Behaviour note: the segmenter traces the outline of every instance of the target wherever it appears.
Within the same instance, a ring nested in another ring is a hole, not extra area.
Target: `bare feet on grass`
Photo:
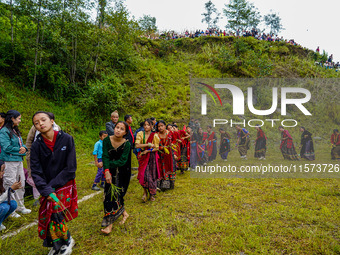
[[[111,233],[112,229],[112,224],[110,224],[110,225],[103,229],[101,229],[102,233],[106,234],[107,235]]]
[[[129,215],[125,210],[123,213],[123,217],[121,221],[120,220],[120,225],[123,225],[129,216]]]
[[[142,199],[144,203],[147,202],[147,193],[146,189],[144,189],[144,193],[142,197]]]

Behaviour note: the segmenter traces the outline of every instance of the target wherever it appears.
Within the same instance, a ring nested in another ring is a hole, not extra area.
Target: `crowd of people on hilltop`
[[[319,65],[326,68],[327,69],[336,69],[334,70],[339,71],[340,69],[340,64],[339,62],[335,63],[333,60],[333,55],[332,53],[329,57],[328,55],[327,61],[325,61],[315,62],[315,64]],[[319,54],[320,54],[320,50],[319,46],[318,46],[315,52]]]
[[[111,121],[106,123],[106,130],[99,131],[99,139],[95,144],[93,154],[97,171],[92,187],[93,190],[100,190],[98,183],[104,190],[102,233],[108,234],[112,231],[113,223],[122,215],[120,224],[124,224],[129,216],[124,205],[124,198],[129,186],[131,178],[131,163],[132,157],[136,157],[138,161],[138,172],[137,179],[143,190],[142,202],[155,201],[157,192],[174,189],[177,173],[183,174],[188,170],[195,170],[197,166],[208,164],[216,160],[218,153],[223,161],[227,161],[232,145],[232,139],[236,140],[235,146],[243,160],[247,160],[247,153],[251,146],[250,131],[238,125],[234,126],[238,137],[234,138],[224,129],[219,127],[219,137],[212,126],[202,127],[199,120],[192,118],[186,127],[180,128],[175,122],[167,123],[162,120],[157,120],[153,117],[146,119],[140,123],[140,127],[134,132],[131,126],[133,120],[131,115],[124,115],[124,121],[119,121],[118,111],[114,111],[111,115]],[[75,177],[77,166],[75,144],[72,136],[62,131],[55,121],[55,117],[53,113],[42,111],[36,112],[32,118],[32,125],[25,144],[21,136],[19,125],[21,121],[21,115],[18,111],[10,110],[5,114],[0,112],[0,230],[7,229],[2,223],[9,216],[18,217],[22,214],[28,214],[32,211],[26,208],[24,203],[25,181],[36,190],[34,197],[39,199],[40,207],[38,217],[38,235],[43,241],[44,247],[51,247],[50,254],[71,254],[75,242],[70,233],[67,222],[78,217],[78,201]],[[280,125],[281,138],[280,149],[284,159],[291,160],[315,160],[312,134],[303,127],[300,127],[301,134],[300,155],[297,154],[292,137],[288,131]],[[265,160],[267,148],[267,138],[261,127],[255,125],[256,137],[254,142],[255,150],[254,157],[260,160]],[[334,129],[331,138],[332,147],[331,158],[335,160],[340,160],[340,137],[338,129]],[[28,169],[24,169],[23,164],[25,155]]]
[[[210,36],[217,37],[225,37],[229,36],[236,37],[253,37],[259,40],[263,41],[267,41],[284,42],[288,44],[298,46],[299,44],[293,39],[288,40],[283,38],[284,37],[273,34],[261,32],[258,29],[254,28],[251,30],[241,30],[239,29],[235,32],[229,31],[213,28],[210,29],[191,31],[186,30],[186,31],[182,33],[178,33],[174,31],[164,32],[159,35],[150,36],[151,39],[163,39],[168,40],[184,38],[193,38]],[[316,64],[331,70],[333,67],[336,71],[340,70],[340,62],[335,63],[333,60],[333,54],[331,54],[325,62],[316,62]],[[319,53],[320,51],[319,47],[317,47],[316,52]]]
[[[174,31],[164,32],[158,35],[151,36],[151,39],[165,39],[167,40],[183,38],[194,38],[207,36],[220,37],[225,37],[229,36],[236,37],[253,37],[259,40],[268,41],[282,41],[292,45],[298,45],[293,38],[289,40],[283,38],[283,36],[279,37],[278,35],[268,33],[260,32],[258,29],[254,28],[251,30],[241,30],[239,29],[235,32],[218,29],[214,28],[204,30],[198,30],[189,32],[188,30],[182,33],[178,33]]]

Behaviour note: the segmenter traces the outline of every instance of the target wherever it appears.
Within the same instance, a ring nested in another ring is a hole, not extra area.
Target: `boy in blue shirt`
[[[108,136],[107,132],[102,130],[102,131],[99,132],[99,136],[100,140],[95,143],[94,147],[93,156],[94,154],[95,165],[96,165],[98,169],[97,172],[92,188],[92,190],[99,191],[100,189],[97,185],[101,180],[101,187],[104,188],[104,182],[105,180],[103,170],[102,156],[103,152],[103,139],[107,137]]]

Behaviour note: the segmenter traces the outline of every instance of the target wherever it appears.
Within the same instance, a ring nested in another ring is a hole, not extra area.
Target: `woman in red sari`
[[[209,160],[208,159],[206,151],[206,142],[208,137],[208,133],[207,132],[203,132],[203,130],[200,126],[198,130],[197,140],[197,144],[198,160],[198,164],[200,165],[207,164],[205,163]]]
[[[284,159],[293,160],[299,160],[299,158],[296,152],[292,137],[287,130],[284,129],[282,125],[278,128],[280,132],[281,130],[281,142],[280,149],[284,158]]]
[[[147,196],[149,192],[150,197],[150,201],[154,201],[157,189],[157,180],[159,179],[160,175],[158,164],[158,160],[159,138],[157,133],[151,132],[152,125],[152,121],[150,119],[146,119],[143,126],[144,130],[137,133],[137,136],[135,142],[135,148],[139,149],[138,156],[139,167],[138,168],[138,174],[137,178],[144,189],[144,193],[142,199],[145,203],[147,200]]]
[[[265,160],[266,148],[266,142],[267,138],[265,135],[265,134],[259,125],[256,125],[255,129],[257,130],[257,137],[255,141],[255,152],[254,157],[259,159],[260,160]]]
[[[180,150],[180,156],[178,160],[178,167],[181,171],[181,174],[184,174],[184,171],[188,170],[190,159],[190,143],[189,138],[190,140],[190,134],[189,134],[184,130],[178,130],[176,125],[176,130],[178,134],[178,138],[177,140],[179,144]]]
[[[159,156],[160,186],[161,190],[169,189],[173,189],[176,176],[176,164],[174,158],[174,154],[172,149],[172,145],[173,141],[172,135],[166,128],[164,120],[159,120],[156,126],[157,133],[160,139],[159,148],[159,153],[158,151]]]
[[[209,126],[207,127],[208,135],[208,160],[209,162],[215,160],[217,155],[217,146],[216,141],[217,143],[217,138],[215,132],[213,131],[211,126]]]

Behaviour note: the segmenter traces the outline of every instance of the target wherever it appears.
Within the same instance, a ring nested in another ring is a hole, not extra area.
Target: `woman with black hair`
[[[124,224],[126,220],[129,216],[125,209],[124,202],[124,196],[129,185],[130,178],[125,178],[127,173],[131,176],[130,172],[131,162],[129,159],[131,156],[131,145],[128,139],[124,138],[129,131],[129,127],[127,123],[122,121],[118,121],[115,126],[113,135],[106,137],[103,141],[103,154],[102,156],[106,182],[104,190],[104,216],[102,222],[102,227],[106,227],[101,230],[105,235],[111,233],[113,224],[122,214],[124,216],[119,224]]]
[[[241,157],[241,159],[243,159],[247,160],[247,152],[250,148],[250,135],[248,130],[244,128],[241,128],[240,125],[236,125],[238,139],[237,140],[236,147],[237,147]]]
[[[230,141],[231,137],[229,133],[227,132],[222,128],[219,129],[221,136],[221,140],[219,153],[221,156],[222,160],[227,161],[228,154],[230,151]]]
[[[48,247],[52,247],[49,254],[71,254],[75,242],[70,233],[67,222],[74,219],[78,216],[77,189],[75,181],[75,174],[77,167],[75,146],[73,137],[61,131],[55,131],[53,128],[53,121],[49,112],[39,111],[33,115],[32,120],[34,126],[40,133],[37,137],[36,141],[32,143],[30,160],[31,168],[31,173],[36,187],[41,195],[40,202],[38,230],[39,238],[43,240],[43,246]]]
[[[206,142],[208,137],[208,133],[207,132],[203,132],[203,130],[200,126],[198,129],[197,140],[197,145],[198,161],[198,165],[206,165],[208,158]]]
[[[3,126],[5,122],[6,114],[1,112],[0,115],[0,131]],[[1,144],[0,146],[0,154],[1,152]]]
[[[0,132],[0,145],[1,149],[0,160],[4,161],[6,166],[4,176],[4,188],[7,189],[12,186],[16,182],[21,181],[22,187],[15,192],[16,193],[11,193],[12,199],[16,200],[18,207],[16,211],[12,213],[12,217],[19,217],[21,216],[15,212],[19,212],[23,214],[27,214],[31,212],[31,209],[26,209],[24,203],[25,181],[25,177],[23,167],[23,158],[26,154],[27,149],[23,142],[18,126],[21,121],[21,115],[18,111],[14,110],[9,110],[6,114],[5,122]]]
[[[332,147],[331,152],[331,159],[334,160],[340,160],[340,139],[339,130],[334,128],[333,133],[331,136],[331,143]]]
[[[210,126],[207,127],[208,139],[207,137],[208,145],[207,143],[208,151],[208,161],[210,162],[215,160],[217,155],[217,139],[216,135],[214,131],[212,131],[212,127]]]
[[[281,133],[281,140],[280,149],[284,159],[293,160],[300,160],[296,152],[292,137],[287,130],[284,129],[283,126],[279,126],[279,128],[278,128]]]
[[[144,193],[142,199],[146,203],[148,192],[150,196],[150,201],[154,201],[157,189],[157,181],[160,176],[158,164],[158,159],[159,157],[157,152],[159,148],[159,138],[157,133],[151,131],[152,127],[152,122],[149,118],[144,121],[144,131],[140,131],[137,135],[135,143],[135,148],[140,149],[138,153],[138,161],[139,165],[138,170],[138,174],[137,178],[139,182],[144,189]]]
[[[267,138],[265,135],[265,134],[259,125],[256,125],[255,128],[257,131],[257,137],[255,141],[255,150],[254,157],[259,159],[260,160],[265,160],[266,148],[266,142]]]
[[[315,160],[314,148],[313,143],[312,137],[312,133],[311,133],[304,128],[306,127],[300,127],[300,131],[302,132],[301,139],[301,144],[300,157],[309,160]]]
[[[175,181],[176,175],[176,162],[174,158],[174,154],[172,149],[173,139],[171,132],[166,129],[166,124],[163,120],[159,120],[156,126],[156,130],[160,140],[159,147],[159,152],[158,150],[159,157],[160,187],[163,190],[169,189],[173,189]]]

